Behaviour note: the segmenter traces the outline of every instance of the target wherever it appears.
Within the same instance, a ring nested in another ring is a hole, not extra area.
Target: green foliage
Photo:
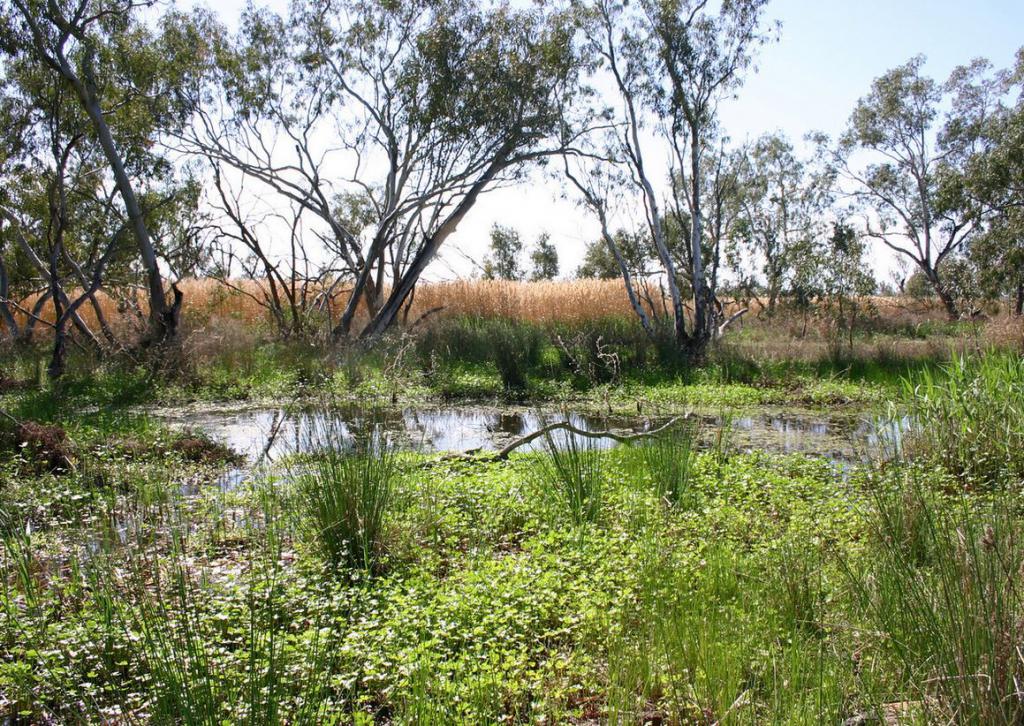
[[[547,455],[537,460],[537,478],[544,494],[556,503],[561,510],[567,513],[575,525],[595,522],[600,515],[602,507],[604,457],[592,439],[571,433],[561,437],[547,431],[544,435],[544,449]]]
[[[734,450],[726,415],[699,438],[686,426],[652,442],[600,451],[588,440],[550,436],[543,451],[514,455],[507,461],[402,455],[370,433],[350,448],[339,430],[313,434],[324,450],[295,458],[231,492],[211,485],[218,470],[185,464],[167,449],[174,436],[144,416],[126,416],[117,388],[130,382],[111,371],[88,383],[69,375],[66,387],[82,414],[62,410],[51,391],[19,392],[9,399],[21,414],[33,410],[64,422],[78,448],[79,470],[67,475],[16,473],[17,460],[0,458],[0,499],[6,512],[0,568],[0,690],[24,720],[93,721],[119,717],[239,723],[421,722],[466,723],[666,720],[672,722],[833,723],[901,712],[909,719],[998,723],[1020,720],[1012,684],[1019,671],[1021,588],[1009,577],[1023,566],[1019,491],[1007,481],[984,495],[1013,442],[982,418],[985,434],[964,439],[987,473],[973,469],[969,494],[943,495],[961,481],[943,466],[897,459],[882,467]],[[688,380],[662,386],[667,401],[720,409],[802,396],[828,407],[847,401],[860,389],[826,367],[751,367],[716,360]],[[968,373],[945,372],[917,390],[940,411],[997,409],[991,417],[1020,421],[1013,408],[1019,371],[1014,358],[995,356],[996,365],[968,358]],[[446,362],[496,393],[502,384],[481,343],[482,364]],[[784,381],[800,374],[796,391],[720,381],[727,376]],[[886,381],[906,361],[894,360],[847,374]],[[609,401],[633,408],[641,388],[615,391]],[[534,370],[561,364],[549,348]]]
[[[559,259],[557,250],[547,233],[542,233],[538,238],[533,248],[530,252],[530,259],[532,267],[530,274],[530,281],[537,281],[554,280],[559,274]]]
[[[346,441],[346,432],[325,416],[323,424],[316,425],[310,433],[306,448],[314,453],[308,472],[296,472],[299,507],[303,522],[302,527],[324,560],[333,567],[358,568],[370,572],[381,566],[384,531],[393,500],[395,479],[398,473],[394,444],[379,427],[371,426],[367,433],[355,434],[352,443]]]
[[[575,274],[576,278],[619,279],[622,273],[614,255],[605,241],[597,240],[586,245],[583,260]],[[631,275],[636,275],[645,269],[654,253],[653,244],[648,234],[632,233],[618,229],[613,238]]]
[[[519,281],[523,276],[519,259],[523,248],[523,244],[519,234],[515,229],[495,224],[492,228],[490,234],[490,255],[484,262],[484,276],[488,279],[498,279],[510,281]]]
[[[700,432],[700,426],[695,421],[685,420],[674,425],[667,431],[649,440],[644,441],[639,448],[649,477],[654,481],[656,495],[671,506],[685,506],[692,502],[692,493],[690,487],[697,442]]]
[[[1024,613],[1024,593],[1019,575],[1024,564],[1024,534],[1017,500],[1001,495],[989,500],[957,496],[948,499],[934,492],[918,473],[909,472],[899,478],[894,486],[878,488],[874,496],[876,511],[871,520],[873,547],[863,565],[849,564],[847,568],[869,626],[882,636],[876,647],[899,665],[901,678],[929,722],[950,720],[974,724],[1019,724],[1024,712],[1019,686],[1024,674],[1024,638],[1020,626]]]
[[[528,326],[516,326],[509,324],[492,340],[494,360],[506,392],[521,393],[527,389],[527,371],[540,360],[541,340],[536,331]]]
[[[1021,211],[1024,191],[1020,181],[1024,176],[1024,98],[1020,92],[1024,86],[1024,50],[1018,50],[1014,68],[993,73],[989,61],[977,60],[954,70],[949,82],[953,95],[953,111],[942,142],[945,152],[954,156],[956,163],[939,180],[948,205],[972,208],[986,215],[986,225],[971,242],[967,254],[977,274],[982,293],[995,299],[1010,292],[1014,298],[1014,311],[1019,315],[1024,311],[1024,215]]]
[[[418,340],[417,347],[421,360],[433,367],[445,367],[457,362],[492,363],[496,368],[505,391],[519,396],[527,389],[528,373],[540,363],[543,341],[542,331],[532,324],[477,317],[459,317],[433,326]]]
[[[826,167],[818,169],[797,157],[791,142],[781,134],[768,134],[761,137],[736,160],[739,216],[727,255],[738,273],[742,274],[743,264],[750,259],[761,260],[768,315],[773,314],[783,293],[799,301],[815,294],[814,282],[821,274],[820,267],[834,265],[835,259],[821,247],[827,244],[827,230],[822,212],[831,201],[834,171]]]
[[[854,195],[864,207],[877,217],[877,222],[866,225],[865,233],[883,241],[922,273],[953,319],[958,313],[957,291],[953,280],[947,280],[941,265],[949,255],[957,253],[978,231],[978,211],[953,191],[959,185],[942,182],[958,175],[955,156],[935,147],[954,133],[960,117],[952,113],[943,128],[935,129],[941,106],[956,83],[942,84],[923,74],[925,56],[919,55],[875,79],[868,94],[858,101],[835,153],[836,160],[856,189]],[[851,155],[859,150],[878,154],[878,160],[863,162],[855,170],[850,167]],[[906,144],[908,138],[922,139],[917,144]]]
[[[1024,475],[1024,361],[1018,355],[991,352],[975,356],[959,356],[936,372],[926,369],[904,381],[904,399],[911,428],[903,434],[905,453],[942,466],[956,478],[964,489],[1010,487],[1017,488]]]

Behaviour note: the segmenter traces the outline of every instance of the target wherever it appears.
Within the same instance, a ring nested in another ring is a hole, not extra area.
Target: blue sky
[[[756,73],[749,73],[736,98],[727,100],[720,108],[722,125],[737,144],[770,131],[781,131],[797,142],[809,131],[820,130],[834,136],[841,132],[857,100],[866,93],[875,77],[919,54],[927,56],[926,73],[943,81],[955,67],[983,55],[999,68],[1012,66],[1017,49],[1024,45],[1024,0],[976,0],[970,3],[953,0],[820,0],[773,0],[768,7],[768,17],[782,22],[779,40],[760,49]],[[452,242],[470,257],[479,259],[485,253],[488,229],[495,222],[512,225],[529,241],[542,231],[548,231],[559,248],[563,274],[570,274],[579,263],[586,242],[596,238],[597,226],[586,212],[563,198],[556,184],[550,182],[496,192],[484,198],[461,225]],[[431,277],[445,278],[468,273],[464,255],[451,250],[431,269]],[[871,263],[880,279],[887,280],[895,264],[891,251],[879,245],[872,252]]]
[[[865,93],[873,79],[920,52],[928,58],[927,73],[943,80],[953,68],[979,56],[987,57],[998,67],[1011,66],[1016,50],[1024,44],[1024,0],[977,0],[970,2],[951,0],[861,0],[853,3],[840,0],[773,0],[768,9],[769,16],[782,21],[781,41],[763,48],[758,59],[759,73],[749,76],[739,98],[722,106],[723,121],[736,140],[778,128],[796,139],[812,128],[838,134],[857,99]]]

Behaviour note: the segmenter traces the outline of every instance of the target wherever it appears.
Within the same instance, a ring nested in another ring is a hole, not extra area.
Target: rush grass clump
[[[395,445],[379,426],[371,423],[366,431],[355,436],[349,441],[339,426],[331,423],[332,417],[326,416],[308,434],[307,448],[313,455],[308,467],[297,475],[298,508],[308,537],[325,561],[334,567],[353,568],[372,571],[380,564],[386,519],[392,504],[398,469]]]
[[[875,511],[872,517],[872,545],[861,568],[848,563],[847,569],[867,622],[866,631],[878,634],[877,650],[895,664],[904,687],[930,722],[977,724],[1020,724],[1024,718],[1024,612],[1024,529],[1019,512],[1019,502],[1004,493],[994,497],[940,494],[911,472],[891,486],[880,486],[875,495]]]
[[[568,433],[563,437],[556,437],[550,431],[544,434],[544,454],[538,460],[537,467],[538,477],[545,494],[567,512],[574,524],[579,525],[596,521],[601,513],[604,478],[604,456],[592,439]]]
[[[644,441],[639,448],[640,454],[648,475],[654,483],[657,496],[669,505],[678,506],[689,502],[692,498],[691,484],[700,428],[698,423],[693,420],[682,421],[656,437]]]

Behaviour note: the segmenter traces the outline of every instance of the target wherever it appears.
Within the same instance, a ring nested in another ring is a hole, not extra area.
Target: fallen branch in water
[[[474,461],[499,461],[506,460],[513,451],[539,438],[557,430],[565,430],[575,435],[587,438],[597,439],[608,438],[623,443],[629,443],[641,439],[654,437],[675,425],[681,421],[689,418],[690,414],[674,417],[658,428],[634,434],[621,434],[610,431],[590,431],[579,428],[568,421],[559,421],[548,424],[533,432],[511,442],[498,451],[484,455],[478,455],[479,449],[449,455],[442,458]]]

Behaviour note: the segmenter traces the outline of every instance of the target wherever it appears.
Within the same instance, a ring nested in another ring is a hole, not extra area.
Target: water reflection
[[[580,430],[593,431],[641,432],[662,425],[668,417],[604,416],[556,411],[500,411],[477,407],[382,409],[367,410],[356,406],[322,410],[290,410],[275,408],[235,411],[217,411],[159,416],[168,424],[200,430],[246,456],[252,465],[306,450],[314,432],[328,430],[343,443],[379,427],[395,436],[402,447],[427,452],[497,450],[515,439],[538,431],[543,425],[567,419]],[[886,422],[870,417],[836,417],[768,411],[731,418],[732,444],[741,450],[762,449],[775,452],[816,454],[839,460],[860,459],[868,451],[891,450],[908,424],[904,421]],[[709,415],[702,420],[705,433],[712,433],[723,421]],[[545,445],[542,437],[522,446],[521,451],[537,450]],[[556,444],[564,443],[571,433],[560,429],[551,434]],[[616,445],[613,439],[592,439],[592,445],[605,448]],[[238,474],[227,474],[223,485],[228,488],[238,484]]]

